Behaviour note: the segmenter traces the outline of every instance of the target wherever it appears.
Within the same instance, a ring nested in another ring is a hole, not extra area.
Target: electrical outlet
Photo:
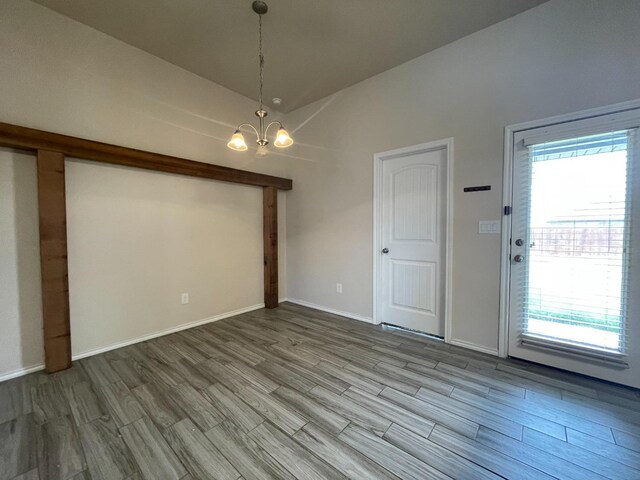
[[[189,294],[187,293],[182,293],[181,298],[181,304],[183,304],[184,305],[189,303]]]
[[[336,292],[341,294],[342,292],[342,285],[341,283],[337,283],[336,286]]]

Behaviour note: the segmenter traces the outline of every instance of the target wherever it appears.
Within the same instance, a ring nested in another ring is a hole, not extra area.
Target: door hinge
[[[504,215],[511,215],[512,209],[512,207],[510,206],[504,206]]]

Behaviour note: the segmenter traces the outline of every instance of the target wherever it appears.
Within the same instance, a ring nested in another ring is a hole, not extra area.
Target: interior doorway
[[[450,177],[452,153],[452,140],[448,139],[376,154],[374,160],[374,322],[394,325],[448,339],[450,244]]]

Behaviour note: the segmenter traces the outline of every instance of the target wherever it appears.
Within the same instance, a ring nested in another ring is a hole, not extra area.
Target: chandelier
[[[270,128],[274,125],[279,126],[273,145],[279,148],[283,148],[288,147],[293,144],[293,141],[283,126],[278,120],[270,123],[265,126],[265,118],[268,114],[263,105],[263,79],[264,57],[262,51],[262,16],[267,13],[268,7],[265,2],[256,0],[252,4],[253,11],[258,14],[259,26],[259,107],[255,114],[258,118],[258,129],[249,123],[240,124],[235,131],[227,145],[231,149],[238,151],[246,151],[248,148],[243,135],[240,129],[246,126],[252,128],[256,135],[258,148],[257,155],[266,155],[269,142],[267,139],[267,134]]]

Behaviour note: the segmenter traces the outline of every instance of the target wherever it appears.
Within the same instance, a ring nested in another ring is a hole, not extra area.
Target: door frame
[[[523,131],[575,121],[613,114],[640,108],[640,99],[604,106],[582,110],[577,112],[550,117],[542,119],[515,124],[507,126],[504,131],[503,174],[503,206],[512,206],[513,171],[514,157],[513,150],[514,145],[513,141],[515,134]],[[510,265],[509,257],[510,253],[511,215],[503,214],[502,219],[501,258],[499,326],[498,356],[504,358],[508,357],[509,325]]]
[[[445,270],[445,283],[444,322],[445,342],[449,343],[451,336],[451,323],[452,247],[453,190],[453,158],[454,139],[452,137],[443,139],[378,153],[373,156],[373,278],[373,313],[372,320],[374,324],[381,324],[379,316],[380,308],[380,296],[378,292],[381,283],[379,277],[382,273],[382,259],[379,253],[382,247],[382,212],[383,190],[382,166],[384,161],[412,154],[444,149],[446,153],[445,158],[445,168],[444,197],[447,203],[445,210],[445,229],[446,235],[444,264]]]

